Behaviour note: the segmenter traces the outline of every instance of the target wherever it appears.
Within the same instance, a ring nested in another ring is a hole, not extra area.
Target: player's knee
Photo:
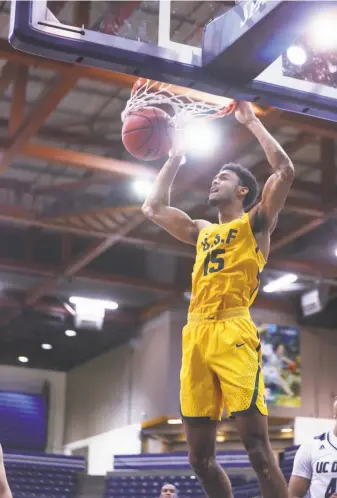
[[[206,456],[199,453],[190,452],[189,457],[189,461],[192,468],[196,474],[196,475],[201,476],[207,475],[213,464],[214,466],[215,464],[215,458],[213,457]]]
[[[264,448],[258,446],[249,450],[248,449],[248,453],[252,466],[257,474],[263,477],[263,476],[267,478],[269,473],[270,462],[267,453]]]
[[[269,474],[269,469],[273,462],[273,456],[268,449],[268,444],[264,441],[257,438],[253,438],[248,441],[244,442],[246,448],[248,453],[251,464],[257,474],[261,477],[268,478]]]

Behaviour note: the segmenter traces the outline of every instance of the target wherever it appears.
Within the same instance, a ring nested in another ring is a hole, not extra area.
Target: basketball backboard
[[[158,1],[90,2],[90,11],[80,11],[76,4],[82,5],[87,2],[51,2],[44,0],[12,0],[11,24],[9,39],[14,48],[38,55],[79,64],[99,67],[127,74],[170,83],[220,96],[229,97],[337,121],[337,61],[337,41],[329,50],[316,48],[310,39],[311,25],[324,14],[330,21],[337,13],[337,4],[333,1],[292,1],[242,0],[238,2],[207,2],[162,0]],[[300,64],[287,56],[287,51],[291,46],[307,50],[305,61]]]

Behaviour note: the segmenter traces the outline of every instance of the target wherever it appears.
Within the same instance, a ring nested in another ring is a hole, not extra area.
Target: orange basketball
[[[169,115],[161,109],[153,107],[149,107],[136,111],[128,116],[124,123],[122,130],[122,140],[125,147],[130,154],[139,159],[147,161],[155,160],[167,155],[172,146],[174,130],[173,122]]]

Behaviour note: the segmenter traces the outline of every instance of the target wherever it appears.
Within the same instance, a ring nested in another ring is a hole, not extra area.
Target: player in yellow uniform
[[[197,252],[192,277],[192,292],[187,324],[183,331],[183,353],[181,373],[181,408],[190,456],[190,462],[209,498],[232,498],[231,486],[227,476],[217,463],[215,458],[216,426],[225,408],[228,416],[234,416],[242,440],[247,450],[253,467],[257,473],[262,493],[264,498],[287,498],[286,484],[273,456],[268,435],[267,411],[261,367],[261,348],[259,335],[248,311],[258,291],[260,274],[268,257],[270,245],[270,236],[275,227],[278,214],[283,207],[294,177],[293,164],[285,152],[256,117],[249,103],[242,102],[237,106],[236,118],[254,134],[264,150],[273,172],[265,184],[260,202],[246,212],[255,203],[258,192],[258,185],[254,176],[242,166],[235,164],[224,165],[213,180],[208,202],[219,209],[219,224],[212,224],[204,220],[192,220],[186,213],[170,206],[170,189],[180,165],[183,154],[177,147],[158,175],[152,192],[144,204],[143,213],[179,240],[196,246]]]

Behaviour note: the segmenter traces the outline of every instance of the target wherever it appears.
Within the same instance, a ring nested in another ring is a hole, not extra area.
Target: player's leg
[[[269,440],[268,429],[268,420],[267,416],[261,414],[256,406],[242,414],[235,417],[236,425],[243,443],[248,453],[252,466],[257,474],[263,498],[287,498],[288,495],[286,482],[278,465],[273,454]]]
[[[228,416],[233,415],[237,422],[237,427],[241,438],[247,450],[252,465],[258,476],[262,493],[264,498],[287,498],[287,490],[285,482],[273,456],[268,437],[267,416],[268,412],[265,402],[261,360],[261,348],[259,336],[251,319],[246,317],[238,317],[226,321],[224,334],[219,326],[218,331],[217,348],[213,351],[212,366],[220,381],[222,391],[226,398],[226,408]]]
[[[216,376],[210,369],[206,360],[206,352],[209,339],[209,327],[201,324],[188,324],[183,331],[183,346],[182,365],[180,377],[181,383],[180,400],[189,453],[190,464],[209,498],[232,498],[231,486],[227,476],[216,462],[215,455],[217,422],[221,417],[223,409],[223,400],[219,382]]]
[[[195,473],[209,498],[233,498],[230,482],[226,474],[216,461],[216,442],[217,422],[208,420],[203,421],[193,420],[195,421],[185,419],[184,424],[189,452],[189,457],[190,463]]]

